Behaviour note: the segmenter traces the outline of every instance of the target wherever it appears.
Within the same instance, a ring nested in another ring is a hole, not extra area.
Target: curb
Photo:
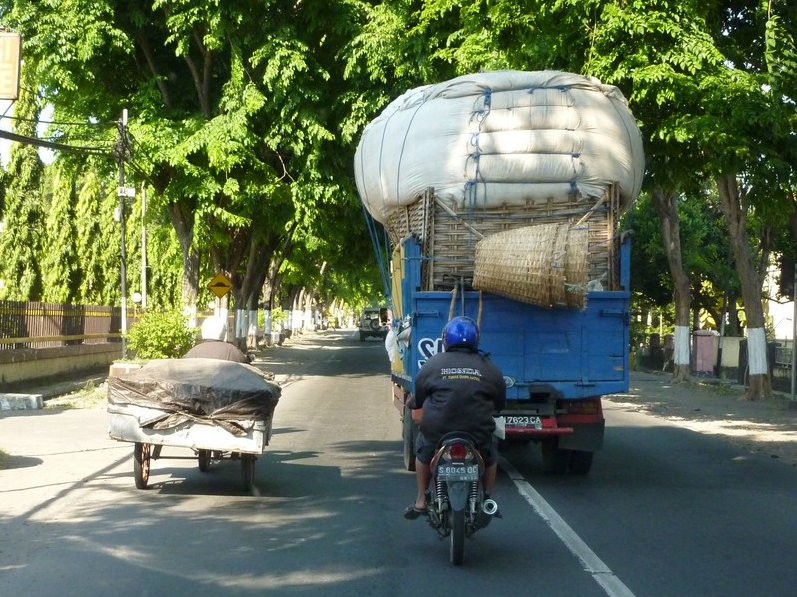
[[[5,393],[0,395],[0,410],[38,410],[43,408],[43,394],[23,394]]]

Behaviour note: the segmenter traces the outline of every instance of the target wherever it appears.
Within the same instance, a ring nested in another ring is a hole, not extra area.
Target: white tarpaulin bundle
[[[413,203],[426,188],[433,187],[437,196],[453,206],[487,208],[505,205],[533,207],[570,200],[574,197],[600,197],[611,183],[618,182],[622,206],[629,206],[639,193],[644,169],[644,157],[640,132],[621,92],[614,86],[604,85],[595,78],[555,71],[497,71],[462,76],[445,82],[408,91],[394,101],[365,128],[355,155],[355,176],[360,197],[372,217],[384,224],[393,210]]]

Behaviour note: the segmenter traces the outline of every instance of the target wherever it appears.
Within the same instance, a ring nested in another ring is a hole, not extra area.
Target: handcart
[[[211,359],[163,359],[150,362],[137,371],[122,377],[110,377],[108,391],[108,433],[112,439],[133,443],[133,469],[136,488],[145,489],[148,485],[152,460],[160,459],[163,446],[190,448],[195,453],[200,471],[207,472],[212,461],[240,460],[244,490],[249,491],[253,487],[257,455],[264,451],[271,438],[273,413],[280,396],[280,388],[258,369],[252,366],[234,362]]]

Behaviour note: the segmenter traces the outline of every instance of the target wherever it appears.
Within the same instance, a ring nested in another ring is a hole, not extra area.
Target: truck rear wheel
[[[405,404],[403,414],[402,428],[403,450],[403,456],[405,469],[412,472],[416,470],[415,445],[417,434],[417,426],[413,421],[411,411]]]
[[[578,450],[573,450],[571,456],[569,468],[571,474],[580,475],[584,475],[588,474],[591,468],[594,454],[593,452],[582,451]]]
[[[544,472],[550,474],[565,474],[570,467],[572,455],[572,451],[570,450],[559,448],[557,438],[550,438],[542,441],[541,448],[543,467]]]

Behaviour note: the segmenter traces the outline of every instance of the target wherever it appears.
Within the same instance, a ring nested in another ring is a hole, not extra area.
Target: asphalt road
[[[163,458],[153,461],[149,490],[137,490],[132,482],[132,445],[107,439],[104,409],[0,413],[0,447],[10,454],[9,468],[0,471],[0,595],[399,595],[679,595],[793,595],[797,580],[797,471],[776,461],[744,452],[721,440],[686,430],[650,416],[607,403],[607,442],[588,477],[543,476],[535,448],[506,452],[495,495],[505,515],[466,544],[465,565],[456,569],[448,564],[448,548],[422,520],[405,521],[400,512],[414,497],[413,475],[402,470],[399,419],[390,402],[385,351],[376,339],[361,342],[349,332],[328,332],[290,341],[290,346],[268,350],[262,367],[275,372],[283,387],[271,444],[257,462],[254,492],[243,493],[238,464],[226,460],[201,473],[196,462],[190,451],[164,448]]]

